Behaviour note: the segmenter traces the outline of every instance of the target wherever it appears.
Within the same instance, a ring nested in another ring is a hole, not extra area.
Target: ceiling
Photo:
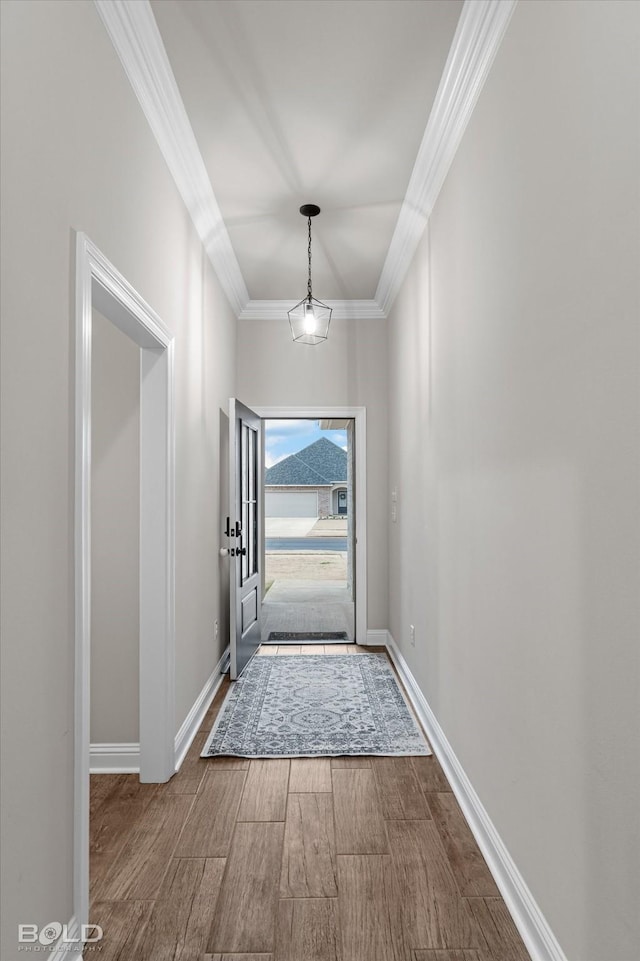
[[[251,301],[300,300],[306,292],[306,222],[297,211],[301,203],[317,203],[323,211],[313,224],[313,294],[322,300],[373,300],[463,5],[461,0],[152,0],[151,7],[219,209]]]
[[[315,296],[332,306],[334,319],[385,319],[400,289],[507,28],[518,0],[93,0],[232,308],[240,320],[280,319],[306,292],[306,223],[297,210],[304,203],[319,204],[323,213],[314,221],[313,270]]]

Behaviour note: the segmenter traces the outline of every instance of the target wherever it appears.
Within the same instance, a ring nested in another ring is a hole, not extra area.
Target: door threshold
[[[355,641],[349,639],[345,632],[279,632],[270,632],[268,639],[262,641],[262,646],[271,645],[285,646],[288,645],[298,646],[302,643],[307,644],[316,644],[323,645],[335,643],[336,644],[355,643]]]

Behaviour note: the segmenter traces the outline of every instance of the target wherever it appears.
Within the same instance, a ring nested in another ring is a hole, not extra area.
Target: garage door
[[[265,517],[318,517],[317,492],[267,492],[265,494]]]

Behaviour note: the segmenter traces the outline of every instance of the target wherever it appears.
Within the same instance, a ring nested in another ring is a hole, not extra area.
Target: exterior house
[[[347,499],[348,453],[327,438],[322,438],[296,453],[292,454],[265,471],[265,517],[326,517],[334,515],[348,515]]]

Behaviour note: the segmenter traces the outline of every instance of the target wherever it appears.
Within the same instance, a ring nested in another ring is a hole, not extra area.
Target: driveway
[[[308,537],[346,537],[347,531],[347,517],[331,518],[282,518],[266,517],[265,522],[265,538]]]
[[[265,520],[265,538],[298,537],[303,537],[307,536],[317,523],[318,517],[304,518],[279,518],[267,517]]]

